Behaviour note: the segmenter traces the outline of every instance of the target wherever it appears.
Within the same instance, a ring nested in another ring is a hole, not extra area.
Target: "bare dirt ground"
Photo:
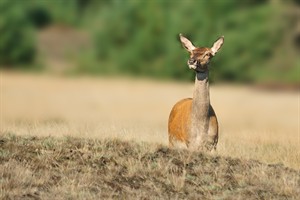
[[[217,85],[211,87],[211,101],[216,111],[220,125],[220,137],[217,151],[211,155],[181,150],[171,150],[167,148],[167,122],[169,113],[173,105],[182,98],[191,97],[193,87],[192,83],[163,82],[138,79],[96,78],[71,78],[1,72],[0,85],[0,199],[134,199],[181,199],[186,198],[195,199],[200,198],[211,199],[297,199],[300,194],[300,173],[299,92],[281,92],[256,90],[251,87],[243,86]]]

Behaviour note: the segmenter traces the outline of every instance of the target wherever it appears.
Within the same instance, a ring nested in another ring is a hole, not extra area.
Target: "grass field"
[[[1,189],[8,197],[16,197],[17,191],[27,187],[30,198],[35,198],[35,190],[44,191],[41,199],[54,198],[46,195],[47,191],[51,191],[55,194],[61,192],[60,188],[64,186],[66,191],[65,198],[84,198],[84,191],[90,191],[85,198],[100,196],[99,188],[102,183],[93,178],[93,173],[99,173],[100,167],[94,172],[92,166],[94,161],[99,164],[99,159],[103,156],[108,156],[108,169],[112,166],[110,158],[114,155],[106,155],[110,150],[118,152],[118,144],[110,149],[95,150],[106,144],[113,143],[115,138],[121,139],[118,143],[128,145],[134,151],[139,151],[138,156],[128,160],[129,163],[118,165],[127,167],[126,177],[131,177],[145,167],[149,167],[149,160],[142,164],[140,159],[148,153],[152,155],[159,150],[158,146],[164,149],[168,143],[167,134],[167,122],[169,113],[173,105],[182,98],[191,97],[193,87],[193,83],[179,83],[137,79],[115,78],[93,78],[83,77],[79,78],[53,77],[46,75],[30,75],[1,72],[1,106],[0,115],[1,163],[0,174],[5,178],[0,181],[4,183]],[[278,199],[285,198],[295,198],[299,193],[300,178],[299,171],[300,167],[299,92],[265,91],[246,86],[215,85],[211,87],[211,102],[217,114],[220,126],[220,137],[217,151],[206,158],[219,158],[222,163],[238,162],[239,171],[235,177],[238,181],[233,193],[230,193],[230,188],[221,189],[225,183],[216,181],[217,192],[212,188],[204,188],[202,193],[205,197],[210,194],[216,197],[232,199],[230,194],[239,194],[245,197],[243,192],[237,193],[244,187],[246,193],[258,198],[273,198],[270,194],[274,193]],[[148,188],[148,192],[153,192],[152,188],[157,188],[157,194],[165,191],[167,196],[174,196],[179,190],[178,199],[191,191],[187,188],[194,189],[189,184],[185,184],[193,169],[178,167],[175,163],[174,169],[180,171],[180,176],[169,174],[158,185],[158,181],[151,183],[141,181],[141,177],[147,178],[158,175],[151,170],[134,181]],[[124,184],[120,186],[105,185],[104,192],[110,188],[113,192],[106,196],[112,198],[116,195],[127,194],[122,197],[141,197],[146,195],[147,189],[141,193],[130,193],[131,189],[123,179]],[[166,150],[166,157],[159,157],[161,164],[168,162],[170,168],[174,155],[177,160],[188,157],[189,153]],[[92,157],[81,159],[77,154],[71,161],[61,160],[61,156],[65,155],[72,148],[76,152],[86,151]],[[46,182],[41,178],[42,174],[51,179],[58,172],[63,175],[66,171],[66,176],[59,176],[57,184]],[[204,167],[208,174],[213,172],[211,168],[216,166],[210,162],[206,168],[199,157],[199,168]],[[15,192],[8,184],[14,185],[18,176],[24,180]],[[91,177],[91,182],[81,184],[78,180],[84,174]],[[250,188],[259,182],[263,191]],[[242,178],[247,171],[251,174],[248,182]],[[160,190],[167,182],[173,189]],[[261,162],[275,165],[259,164],[255,161],[245,161],[249,159],[255,159]],[[116,162],[124,163],[124,154]],[[40,162],[41,168],[34,168],[36,161]],[[264,178],[269,180],[274,186],[262,181]],[[229,170],[231,164],[227,164],[224,169]],[[128,169],[132,164],[138,169]],[[116,177],[111,175],[106,180],[111,180]],[[75,193],[84,187],[83,193]],[[95,193],[91,192],[92,186],[96,188]],[[202,183],[209,180],[196,179]],[[49,188],[40,188],[45,183]],[[189,160],[179,162],[189,163],[193,161]],[[199,154],[192,157],[198,160]],[[77,147],[77,142],[83,145]],[[47,137],[42,140],[38,137]],[[120,141],[133,141],[128,143]],[[82,175],[80,170],[85,171]],[[249,181],[254,178],[254,182]],[[44,158],[45,163],[41,162]],[[79,171],[75,172],[77,167]]]
[[[1,152],[0,161],[0,183],[0,199],[294,199],[298,199],[300,192],[300,172],[280,165],[267,165],[254,160],[236,159],[180,150],[171,150],[163,146],[159,146],[142,143],[129,142],[111,139],[102,140],[66,137],[58,139],[53,137],[40,138],[33,136],[23,136],[5,135],[0,141]]]

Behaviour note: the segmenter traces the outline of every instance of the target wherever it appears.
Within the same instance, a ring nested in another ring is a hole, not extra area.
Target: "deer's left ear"
[[[224,41],[224,36],[222,36],[212,45],[214,46],[210,49],[212,50],[212,55],[214,56],[219,50],[222,46]]]

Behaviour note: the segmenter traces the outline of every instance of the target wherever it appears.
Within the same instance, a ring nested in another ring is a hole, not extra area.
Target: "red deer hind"
[[[181,147],[193,150],[206,150],[210,151],[217,148],[216,147],[218,140],[218,123],[216,115],[210,103],[209,88],[209,82],[208,78],[209,74],[209,63],[211,59],[220,49],[223,44],[224,40],[223,36],[216,41],[211,48],[203,47],[196,47],[186,38],[180,34],[180,40],[185,49],[190,53],[190,57],[187,62],[189,68],[194,70],[196,74],[193,98],[187,98],[180,101],[175,104],[171,111],[168,124],[169,144],[170,147]]]

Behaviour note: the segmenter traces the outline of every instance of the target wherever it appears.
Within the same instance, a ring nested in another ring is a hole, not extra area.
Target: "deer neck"
[[[191,120],[191,128],[189,144],[190,148],[195,150],[199,150],[204,146],[203,143],[208,132],[209,124],[209,111],[210,101],[209,90],[208,71],[204,72],[197,72],[196,75],[195,84],[192,103]]]

